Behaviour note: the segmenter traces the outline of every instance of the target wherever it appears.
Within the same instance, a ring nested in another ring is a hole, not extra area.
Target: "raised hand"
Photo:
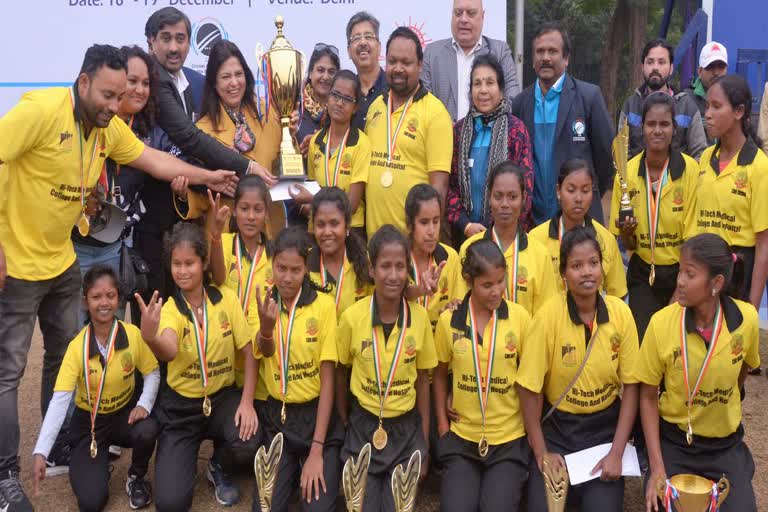
[[[424,289],[426,295],[432,295],[438,291],[439,281],[442,272],[448,260],[442,262],[437,266],[431,265],[422,273],[422,281]]]
[[[273,334],[279,310],[277,302],[274,299],[269,291],[265,292],[264,298],[262,299],[259,286],[256,287],[256,297],[260,322],[260,329],[261,335],[267,338],[271,338]]]
[[[140,309],[141,315],[141,331],[142,337],[146,342],[151,343],[155,341],[158,332],[163,300],[160,298],[158,290],[154,292],[147,305],[138,293],[134,294],[136,300]]]
[[[221,196],[218,192],[215,197],[215,198],[210,190],[207,191],[209,203],[209,217],[212,234],[217,237],[221,235],[225,227],[231,211],[227,205],[221,206]]]

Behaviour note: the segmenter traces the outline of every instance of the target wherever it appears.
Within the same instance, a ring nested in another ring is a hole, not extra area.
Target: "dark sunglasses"
[[[314,48],[314,52],[321,52],[327,50],[329,51],[337,57],[339,57],[339,51],[337,47],[332,45],[328,45],[324,43],[317,43]]]

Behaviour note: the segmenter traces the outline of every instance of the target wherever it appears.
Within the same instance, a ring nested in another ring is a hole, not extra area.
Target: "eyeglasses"
[[[339,52],[338,48],[332,45],[328,45],[324,43],[319,43],[315,45],[314,50],[316,52],[321,52],[327,50],[329,51],[337,57],[339,56]]]
[[[349,45],[357,44],[363,41],[368,42],[378,41],[377,37],[374,33],[368,32],[361,34],[357,34],[354,36],[350,37],[349,41]]]
[[[334,90],[335,91],[331,91],[329,96],[334,99],[348,105],[354,105],[357,101],[356,99],[349,96],[343,94]]]

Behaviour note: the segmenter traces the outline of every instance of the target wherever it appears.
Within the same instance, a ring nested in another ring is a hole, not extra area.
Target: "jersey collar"
[[[464,333],[465,337],[471,339],[471,331],[468,322],[470,292],[467,292],[463,300],[456,310],[452,313],[451,320],[451,327]],[[501,320],[509,318],[509,309],[506,300],[502,300],[497,312],[498,319]]]
[[[317,297],[317,292],[309,283],[308,277],[305,277],[296,306],[299,307],[304,307],[313,303]],[[272,297],[277,298],[279,294],[276,284],[272,288]],[[287,312],[287,304],[283,303],[283,312]]]
[[[411,312],[410,305],[407,300],[406,301],[402,301],[397,321],[397,326],[402,329],[403,318],[404,308],[408,308],[408,312],[407,319],[408,320],[407,327],[410,327],[412,323],[412,317]],[[379,326],[384,326],[379,316],[378,307],[374,293],[373,303],[372,324],[374,327]]]
[[[548,236],[553,239],[558,240],[559,236],[558,237],[559,221],[563,213],[559,213],[550,220]],[[593,221],[589,215],[586,215],[584,221],[584,226],[593,236],[597,237],[597,233],[595,228],[593,224]]]
[[[187,306],[187,302],[179,288],[175,287],[172,297],[178,311],[184,316],[194,322],[195,320],[192,313]],[[207,297],[214,306],[221,301],[223,297],[220,290],[214,286],[210,285],[205,285],[205,292]]]
[[[746,166],[752,164],[757,154],[758,148],[756,144],[751,137],[748,137],[745,143],[739,152],[737,159],[737,166]],[[712,153],[710,160],[710,164],[716,175],[719,175],[720,171],[719,162],[719,158],[720,142],[718,141]]]
[[[420,100],[426,96],[429,92],[423,82],[419,79],[419,88],[414,96],[413,101],[414,103]],[[387,105],[389,96],[389,85],[382,91],[382,98],[385,105]]]
[[[448,253],[442,244],[438,243],[432,256],[436,265],[440,265],[443,261],[447,261],[448,257]],[[412,266],[409,271],[409,275],[413,280],[415,277],[415,270]]]
[[[528,244],[527,235],[522,229],[518,229],[518,245],[520,252],[526,249]],[[492,229],[486,229],[483,234],[483,239],[489,240],[493,241],[492,233]]]
[[[603,324],[610,321],[608,310],[602,295],[598,293],[596,300],[597,324]],[[570,319],[575,325],[584,325],[584,323],[579,316],[577,306],[570,292],[567,292],[567,306]]]
[[[721,298],[721,304],[723,309],[723,313],[729,332],[733,332],[740,327],[743,322],[743,316],[738,306],[730,296],[724,295]],[[695,323],[694,315],[691,308],[685,308],[685,323],[686,331],[690,333],[699,333]]]
[[[685,169],[685,161],[682,155],[679,151],[670,151],[669,160],[669,175],[673,181],[679,179],[682,175]],[[645,161],[646,153],[644,150],[641,154],[638,172],[638,176],[645,179],[646,173],[646,163]]]
[[[271,242],[267,238],[263,231],[260,235],[260,244],[264,246],[265,252],[268,258],[272,256],[272,246]],[[233,238],[232,245],[231,254],[236,256],[236,243],[239,237],[235,236]],[[252,258],[247,252],[244,252],[244,257],[250,262],[252,262]]]
[[[128,338],[127,333],[121,321],[118,321],[118,331],[115,343],[115,350],[122,350],[128,348]],[[95,329],[90,329],[89,348],[89,354],[92,354],[93,356],[100,355],[101,352],[98,347],[98,342],[95,335]]]
[[[320,131],[315,140],[321,152],[325,155],[326,149],[326,144],[325,139],[330,130],[329,126],[324,126]],[[349,135],[346,144],[347,148],[353,147],[358,143],[359,139],[359,129],[357,129],[353,126],[351,126],[349,131]]]

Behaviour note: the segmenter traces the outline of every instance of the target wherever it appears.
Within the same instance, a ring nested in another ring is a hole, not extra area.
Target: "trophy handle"
[[[278,433],[272,441],[268,452],[263,445],[257,451],[254,461],[254,468],[259,494],[259,503],[261,512],[270,512],[273,494],[283,447],[283,437],[282,433]]]
[[[411,456],[406,469],[403,469],[402,464],[397,465],[392,475],[391,484],[394,501],[395,512],[413,512],[415,508],[418,485],[418,481],[421,469],[421,453],[417,449]]]
[[[347,512],[362,512],[363,506],[364,498],[371,455],[371,447],[370,443],[366,443],[359,453],[356,462],[353,456],[348,458],[343,467],[342,480]]]
[[[549,512],[564,512],[565,510],[569,485],[569,476],[565,465],[559,461],[551,461],[555,456],[552,454],[548,454],[544,457],[542,465],[543,467],[542,473],[547,494],[547,507]]]
[[[719,508],[725,500],[729,494],[730,490],[730,483],[728,479],[723,475],[716,485],[718,490],[718,496],[717,507]]]

